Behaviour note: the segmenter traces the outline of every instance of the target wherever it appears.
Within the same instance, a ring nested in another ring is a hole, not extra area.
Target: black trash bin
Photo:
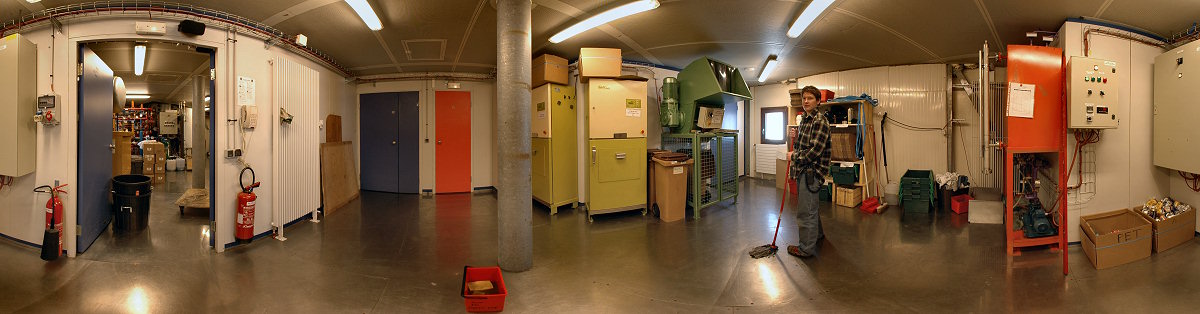
[[[111,192],[113,201],[112,208],[114,216],[113,228],[114,232],[138,232],[144,230],[148,225],[148,219],[152,189],[150,177],[142,175],[121,175],[113,178]]]

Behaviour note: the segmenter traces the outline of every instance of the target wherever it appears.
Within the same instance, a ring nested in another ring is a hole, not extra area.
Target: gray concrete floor
[[[752,260],[746,252],[771,240],[780,197],[772,182],[745,180],[739,203],[702,210],[703,219],[664,223],[637,211],[599,216],[589,225],[583,212],[565,207],[552,217],[544,207],[534,205],[534,268],[524,273],[504,273],[509,290],[505,312],[568,313],[881,312],[1192,312],[1200,306],[1200,239],[1128,265],[1097,272],[1075,244],[1069,249],[1071,275],[1061,275],[1060,255],[1043,249],[1014,259],[1005,256],[1001,225],[967,225],[965,216],[943,213],[924,219],[904,219],[895,207],[881,215],[865,215],[854,209],[831,206],[822,210],[827,236],[819,258],[801,260],[785,254]],[[140,235],[103,235],[89,251],[74,258],[47,263],[40,260],[36,249],[8,240],[0,240],[0,312],[269,312],[326,313],[463,312],[463,302],[458,293],[463,265],[495,265],[495,197],[490,194],[443,195],[430,198],[365,192],[361,198],[323,218],[322,223],[301,222],[286,230],[287,242],[265,239],[218,254],[206,248],[207,211],[190,210],[181,215],[171,203],[186,187],[186,173],[173,173],[167,186],[155,190],[150,228]],[[784,214],[781,244],[794,243],[796,234],[793,210]]]

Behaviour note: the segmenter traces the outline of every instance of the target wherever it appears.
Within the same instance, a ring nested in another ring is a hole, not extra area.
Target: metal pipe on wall
[[[497,124],[499,148],[498,213],[498,264],[503,270],[517,272],[532,269],[532,233],[530,204],[532,197],[531,174],[531,145],[530,132],[531,74],[529,70],[532,62],[531,39],[531,12],[532,4],[530,0],[498,0],[496,4],[497,14]]]

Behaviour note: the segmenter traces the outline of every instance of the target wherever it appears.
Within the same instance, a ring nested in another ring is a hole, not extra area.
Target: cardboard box
[[[154,173],[157,174],[165,174],[166,170],[165,165],[156,165],[154,168]]]
[[[544,54],[533,60],[532,69],[532,86],[536,88],[549,83],[564,85],[568,85],[568,63],[566,59],[554,55]]]
[[[1138,206],[1133,211],[1137,213],[1152,224],[1153,228],[1153,252],[1158,253],[1187,242],[1193,238],[1196,227],[1196,211],[1194,208],[1177,216],[1168,219],[1163,221],[1156,221],[1142,213],[1143,206]]]
[[[1080,227],[1083,235],[1080,237],[1082,249],[1097,269],[1105,269],[1147,258],[1151,255],[1152,243],[1152,224],[1139,214],[1127,209],[1085,216],[1081,217]]]
[[[857,207],[862,201],[862,187],[854,186],[836,186],[835,190],[834,201],[837,205],[845,207]]]
[[[164,174],[155,174],[153,177],[152,184],[156,185],[165,183],[166,179]]]
[[[776,159],[776,170],[775,177],[776,185],[777,189],[786,189],[787,185],[787,176],[788,168],[787,170],[788,161],[784,159]]]
[[[143,155],[153,155],[162,154],[165,156],[166,152],[165,145],[160,142],[148,142],[142,145],[142,149]]]
[[[593,77],[606,78],[613,78],[621,76],[621,50],[609,48],[580,48],[579,71],[581,79]]]

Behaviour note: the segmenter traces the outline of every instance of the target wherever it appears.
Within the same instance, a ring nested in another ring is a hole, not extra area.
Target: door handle
[[[109,144],[110,152],[115,153],[115,149],[116,145],[114,144]]]
[[[596,147],[592,147],[591,152],[591,157],[594,166],[597,162],[596,160],[597,158],[597,151]]]
[[[397,141],[392,141],[391,145],[392,144],[393,145],[397,145]]]
[[[621,160],[627,159],[626,158],[626,154],[624,153],[616,153],[615,155],[616,159]]]
[[[444,142],[442,140],[438,140],[437,143],[439,145],[440,145]]]

